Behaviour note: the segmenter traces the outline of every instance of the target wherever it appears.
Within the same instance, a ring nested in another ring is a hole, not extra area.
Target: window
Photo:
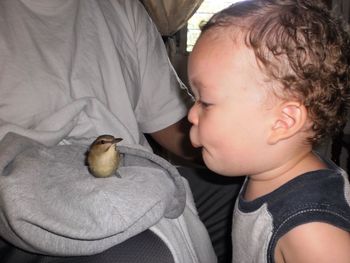
[[[243,1],[241,0],[204,0],[200,7],[199,8],[196,12],[189,20],[187,26],[187,45],[186,49],[189,53],[191,51],[196,41],[200,34],[200,27],[201,23],[208,21],[213,14],[223,9],[236,2]]]

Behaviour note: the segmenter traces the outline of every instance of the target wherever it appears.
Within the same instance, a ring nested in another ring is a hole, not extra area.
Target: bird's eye
[[[101,140],[100,143],[101,144],[105,144],[105,140]]]

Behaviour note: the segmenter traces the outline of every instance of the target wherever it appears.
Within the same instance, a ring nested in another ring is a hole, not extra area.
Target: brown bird
[[[89,168],[90,172],[96,177],[102,177],[102,178],[111,176],[115,172],[119,165],[120,159],[120,154],[116,145],[116,144],[122,140],[122,138],[116,138],[111,135],[101,135],[92,143],[89,149],[87,156],[87,161]]]

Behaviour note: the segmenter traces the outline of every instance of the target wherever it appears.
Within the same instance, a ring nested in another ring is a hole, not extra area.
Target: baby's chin
[[[220,166],[219,162],[216,161],[215,158],[212,157],[205,148],[202,148],[202,157],[205,164],[207,168],[216,173],[221,175],[228,176],[228,175],[222,173],[225,172],[221,169],[224,167]]]
[[[231,167],[230,164],[226,164],[217,160],[204,149],[202,149],[202,154],[203,160],[207,168],[216,173],[223,176],[228,177],[236,177],[241,176],[241,173],[240,173],[233,168],[235,167]]]

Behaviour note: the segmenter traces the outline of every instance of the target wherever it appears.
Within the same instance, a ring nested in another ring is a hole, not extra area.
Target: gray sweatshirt
[[[101,252],[147,229],[151,229],[155,233],[167,244],[177,263],[205,262],[212,263],[217,261],[206,230],[198,217],[188,184],[179,174],[176,168],[165,160],[154,154],[132,145],[118,146],[122,159],[118,172],[121,177],[95,178],[90,174],[85,163],[87,146],[74,144],[48,147],[28,138],[9,132],[0,142],[0,235],[9,242],[28,251],[50,255],[89,255]]]

